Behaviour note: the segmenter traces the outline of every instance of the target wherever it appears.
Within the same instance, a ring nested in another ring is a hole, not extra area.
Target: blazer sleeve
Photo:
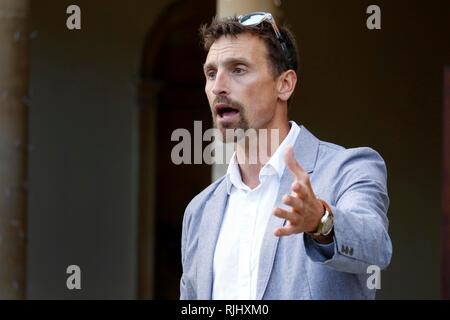
[[[390,262],[392,254],[392,245],[388,232],[388,221],[387,214],[389,203],[389,199],[387,191],[387,171],[384,161],[378,153],[370,148],[356,148],[341,150],[335,160],[338,161],[336,175],[330,178],[336,180],[329,183],[333,186],[333,194],[329,203],[334,215],[334,240],[332,244],[325,247],[318,244],[309,235],[303,234],[306,253],[313,261],[327,266],[338,271],[358,274],[367,273],[368,267],[374,265],[382,269],[386,268]]]
[[[180,281],[180,300],[189,300],[194,298],[191,290],[188,286],[188,282],[186,278],[185,272],[186,260],[186,256],[187,236],[189,231],[190,211],[190,206],[189,204],[185,211],[183,219],[182,231],[181,252],[181,259],[183,272]]]

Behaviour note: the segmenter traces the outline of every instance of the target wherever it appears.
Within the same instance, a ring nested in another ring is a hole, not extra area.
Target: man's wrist
[[[315,232],[308,233],[315,241],[321,244],[328,244],[333,242],[334,232],[333,218],[333,214],[329,205],[323,200],[318,198],[321,203],[323,207],[323,214],[317,228]]]
[[[332,230],[329,234],[325,236],[321,235],[317,235],[309,234],[313,240],[321,244],[328,244],[333,242],[334,230]]]

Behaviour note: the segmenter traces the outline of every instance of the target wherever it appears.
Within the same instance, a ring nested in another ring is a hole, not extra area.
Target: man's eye
[[[236,67],[235,69],[234,67],[233,73],[237,74],[241,74],[244,73],[245,70],[242,68]]]
[[[206,73],[207,78],[210,79],[214,79],[216,74],[216,72],[214,71],[210,71]]]

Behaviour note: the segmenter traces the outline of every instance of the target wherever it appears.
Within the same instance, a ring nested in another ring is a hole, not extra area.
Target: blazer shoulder
[[[357,147],[353,148],[350,148],[339,151],[338,159],[342,162],[343,165],[355,168],[360,170],[365,171],[372,169],[380,170],[386,172],[386,167],[385,162],[382,156],[377,151],[372,148],[368,147]]]
[[[346,180],[349,184],[356,181],[365,180],[377,181],[384,186],[387,182],[387,170],[385,162],[382,156],[375,150],[369,147],[362,147],[346,148],[332,143],[320,141],[319,146],[319,154],[317,168],[327,172],[329,176],[342,182]]]
[[[385,163],[381,155],[377,151],[370,147],[360,147],[346,148],[342,146],[332,143],[324,141],[319,141],[319,157],[324,158],[333,158],[335,162],[339,162],[355,164],[362,163],[368,161],[373,161]]]

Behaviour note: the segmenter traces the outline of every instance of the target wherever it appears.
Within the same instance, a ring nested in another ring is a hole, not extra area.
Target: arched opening
[[[139,252],[139,298],[174,299],[179,298],[179,280],[181,276],[181,229],[184,210],[191,199],[211,182],[211,167],[205,164],[175,165],[171,159],[171,150],[178,142],[171,142],[172,132],[178,128],[188,129],[194,137],[194,121],[202,121],[203,130],[212,127],[212,121],[207,101],[204,95],[204,79],[202,68],[204,54],[199,44],[198,31],[200,24],[209,21],[215,12],[215,1],[207,1],[200,6],[194,1],[176,1],[160,16],[147,37],[143,53],[141,70],[140,115],[140,191]]]

